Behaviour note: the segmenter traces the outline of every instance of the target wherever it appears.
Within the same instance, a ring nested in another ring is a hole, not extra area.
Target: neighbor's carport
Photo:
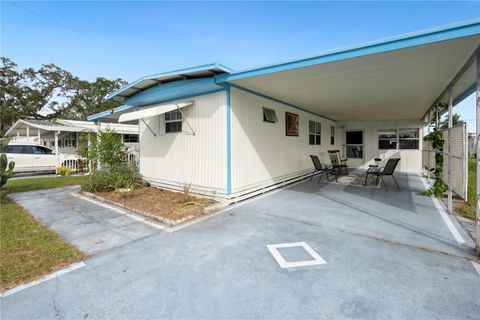
[[[346,120],[391,120],[414,119],[423,120],[426,126],[438,114],[448,112],[449,126],[448,140],[451,140],[452,114],[453,106],[470,94],[477,91],[477,137],[480,133],[480,19],[406,35],[334,51],[303,59],[217,76],[217,82],[253,91],[295,105],[337,121]],[[477,201],[477,250],[480,250],[480,217]],[[452,188],[448,190],[448,211],[452,211]],[[477,171],[480,171],[480,150],[477,154]],[[449,183],[453,173],[449,164],[447,178]],[[480,177],[477,176],[477,194],[480,194]],[[447,149],[448,163],[451,164],[451,152]],[[439,103],[446,104],[448,108],[438,109]]]

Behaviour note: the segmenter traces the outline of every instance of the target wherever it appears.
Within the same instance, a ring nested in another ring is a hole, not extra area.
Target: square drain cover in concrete
[[[292,243],[288,243],[274,244],[267,245],[268,249],[277,262],[281,268],[289,268],[309,266],[317,265],[326,264],[326,261],[317,253],[305,242],[296,242]],[[314,259],[304,260],[306,257],[310,257]],[[280,249],[283,253],[283,256],[280,252]]]

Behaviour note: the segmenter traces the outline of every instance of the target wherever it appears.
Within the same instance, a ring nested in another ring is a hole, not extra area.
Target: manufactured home
[[[79,154],[79,137],[82,132],[91,132],[104,131],[108,129],[114,131],[122,136],[122,140],[130,152],[138,152],[138,126],[134,124],[102,123],[98,125],[93,122],[85,121],[59,119],[53,120],[18,119],[7,131],[5,136],[10,138],[10,143],[20,143],[35,144],[45,146],[64,154]]]
[[[123,106],[87,117],[92,121],[139,122],[140,173],[154,185],[180,190],[182,184],[191,184],[194,190],[232,201],[236,201],[306,177],[311,174],[313,168],[309,155],[318,155],[322,163],[329,164],[328,150],[339,150],[351,168],[365,169],[379,161],[384,162],[391,157],[400,158],[398,171],[419,175],[424,169],[422,136],[429,130],[429,124],[475,90],[475,60],[478,54],[480,41],[480,21],[470,21],[328,52],[310,57],[236,72],[218,63],[152,75],[144,77],[111,94],[106,98],[124,102]],[[439,109],[439,105],[449,105],[448,109]]]

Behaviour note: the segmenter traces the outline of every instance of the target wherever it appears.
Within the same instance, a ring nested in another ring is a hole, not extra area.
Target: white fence
[[[468,137],[466,124],[460,124],[451,128],[451,134],[452,138],[451,142],[452,164],[451,168],[452,188],[453,192],[467,201],[468,169]],[[435,153],[429,142],[423,142],[423,151],[422,164],[427,170],[435,168]],[[442,173],[442,180],[447,184],[448,178],[448,144],[450,143],[448,140],[448,129],[442,129],[443,138],[445,141],[443,154],[444,158]]]
[[[85,173],[89,171],[89,167],[87,161],[83,158],[71,158],[73,159],[68,159],[64,160],[60,165],[65,166],[73,170],[78,173]],[[122,163],[129,164],[127,165],[139,167],[138,166],[139,162],[139,156],[138,152],[134,151],[129,151],[131,152],[126,153],[124,159],[122,159]]]

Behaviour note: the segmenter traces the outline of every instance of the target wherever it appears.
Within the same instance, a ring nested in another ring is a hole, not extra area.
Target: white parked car
[[[44,146],[28,144],[11,144],[0,148],[0,153],[5,153],[9,162],[14,161],[15,163],[14,172],[53,171],[57,168],[57,158],[53,150]],[[78,156],[69,154],[63,154],[59,153],[58,160],[59,165],[66,165],[72,168],[76,168],[77,162],[80,158]]]

